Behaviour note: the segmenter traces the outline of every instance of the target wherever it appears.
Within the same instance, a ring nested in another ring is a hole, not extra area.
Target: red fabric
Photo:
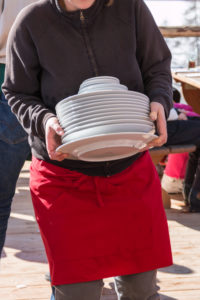
[[[143,272],[170,265],[172,261],[167,222],[161,199],[159,178],[147,151],[131,166],[119,174],[108,177],[92,177],[52,165],[34,158],[31,167],[31,192],[36,216],[49,260],[52,283],[56,285],[95,280],[108,277]]]
[[[164,173],[168,176],[179,179],[184,179],[185,177],[186,168],[189,156],[189,154],[187,153],[179,153],[175,154],[172,154],[168,155],[168,159],[166,167]]]

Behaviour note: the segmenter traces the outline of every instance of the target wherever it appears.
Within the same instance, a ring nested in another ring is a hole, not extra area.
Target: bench
[[[189,145],[177,145],[169,146],[155,147],[151,149],[150,150],[150,154],[154,165],[157,165],[163,158],[169,154],[179,153],[183,153],[188,152],[188,153],[193,152],[196,150],[196,146],[192,144],[187,144]],[[169,194],[163,188],[162,191],[162,196],[163,204],[165,208],[170,208],[171,206],[171,198]]]

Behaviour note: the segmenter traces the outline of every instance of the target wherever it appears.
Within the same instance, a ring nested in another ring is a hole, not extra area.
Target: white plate
[[[89,120],[93,120],[93,119],[97,121],[104,120],[112,120],[118,118],[131,118],[148,120],[150,119],[147,114],[141,113],[140,112],[134,113],[124,113],[116,112],[111,114],[110,112],[102,113],[104,114],[98,113],[94,114],[91,116],[89,118],[87,114],[85,114],[77,118],[75,117],[69,117],[69,116],[64,120],[70,124],[76,123],[77,122],[81,122]]]
[[[117,113],[124,114],[128,114],[132,113],[135,114],[139,113],[143,113],[143,116],[149,117],[149,112],[146,110],[141,108],[139,109],[129,109],[129,110],[121,108],[121,107],[114,108],[110,109],[105,108],[101,109],[88,110],[77,112],[76,113],[72,112],[69,114],[65,115],[62,119],[66,120],[68,119],[72,119],[84,117],[92,118],[93,116],[97,114],[103,116],[107,113],[108,113],[111,115],[113,115]],[[61,120],[61,117],[60,119],[58,115],[58,119]]]
[[[98,76],[96,77],[92,77],[85,80],[84,80],[80,86],[84,86],[90,84],[92,84],[94,82],[99,82],[97,83],[104,82],[111,82],[120,83],[119,79],[115,77],[111,76]]]
[[[99,80],[95,79],[93,80],[88,82],[84,82],[80,85],[80,89],[88,87],[93,85],[106,84],[119,85],[120,83],[118,79],[118,81],[110,79],[108,80],[109,79],[102,81],[104,80]]]
[[[91,97],[101,98],[99,97],[103,96],[109,97],[110,96],[114,98],[118,96],[133,96],[134,98],[134,94],[136,96],[142,97],[140,98],[145,99],[148,101],[149,101],[149,98],[145,95],[139,92],[132,91],[128,90],[120,91],[120,90],[116,92],[111,91],[101,92],[103,91],[96,92],[80,95],[76,95],[70,96],[62,100],[56,104],[56,109],[57,109],[65,103],[69,101],[75,100],[77,99],[79,100]]]
[[[114,124],[120,124],[124,123],[149,125],[149,126],[153,126],[153,122],[149,120],[139,119],[127,119],[129,118],[124,119],[118,118],[114,118],[116,119],[102,120],[98,121],[93,119],[93,121],[91,120],[86,121],[82,122],[77,122],[73,124],[69,124],[67,120],[63,122],[60,122],[62,128],[63,128],[68,132],[73,129],[76,128],[80,128],[80,130],[84,127],[85,129],[85,125],[87,128],[93,126],[107,125]]]
[[[69,134],[73,132],[89,128],[93,127],[102,126],[106,126],[114,124],[119,125],[128,124],[137,126],[141,124],[142,125],[149,126],[149,130],[151,130],[154,125],[153,122],[146,121],[142,120],[121,119],[117,120],[113,120],[94,122],[85,122],[77,124],[73,124],[70,126],[66,126],[66,124],[61,124],[61,126],[67,134]]]
[[[140,125],[134,124],[114,124],[110,125],[105,125],[93,127],[86,128],[82,130],[75,130],[74,132],[68,133],[66,130],[63,138],[65,142],[78,139],[86,138],[92,136],[106,134],[110,133],[129,132],[141,132],[146,133],[151,131],[154,130],[154,127],[148,125],[138,124]]]
[[[90,118],[86,117],[84,118],[80,118],[72,119],[66,118],[66,119],[61,121],[62,124],[66,124],[64,126],[78,125],[80,123],[89,123],[103,121],[115,120],[124,119],[129,119],[133,121],[140,120],[140,121],[145,120],[143,121],[148,121],[152,122],[150,118],[146,116],[141,115],[121,114],[112,115],[108,114],[110,115],[103,115],[97,116],[93,116]]]
[[[88,111],[88,112],[96,110],[108,109],[109,111],[114,109],[121,108],[122,108],[128,112],[131,110],[131,113],[138,110],[147,113],[151,112],[150,111],[150,107],[146,105],[139,105],[133,104],[127,103],[129,104],[123,103],[123,104],[120,102],[113,105],[105,102],[105,104],[100,103],[96,103],[91,105],[84,105],[75,107],[63,108],[63,110],[57,111],[57,114],[58,118],[62,119],[63,118],[66,116],[67,118],[72,113],[81,115],[83,113]]]
[[[62,102],[60,102],[56,105],[56,109],[57,111],[69,106],[70,105],[80,105],[84,103],[89,103],[92,101],[96,102],[105,101],[112,101],[114,100],[123,102],[126,101],[137,104],[144,104],[149,105],[149,99],[142,98],[141,96],[135,95],[136,96],[130,95],[100,95],[98,96],[94,95],[90,97],[89,96],[79,99],[75,99],[63,101],[61,105],[60,103]],[[60,105],[58,105],[59,103]]]
[[[125,132],[123,133],[106,134],[97,136],[91,136],[88,138],[81,139],[74,141],[68,142],[64,144],[57,148],[57,151],[70,154],[68,158],[73,160],[94,161],[109,161],[123,158],[131,156],[137,153],[148,143],[158,137],[151,133],[129,132],[127,133]]]
[[[94,111],[99,111],[103,110],[114,111],[117,109],[126,109],[128,113],[128,111],[142,111],[147,113],[151,110],[150,109],[149,107],[145,107],[138,105],[133,104],[131,105],[124,105],[120,103],[121,104],[116,104],[112,106],[113,105],[107,104],[98,104],[75,108],[67,109],[63,109],[63,111],[59,113],[58,112],[58,117],[61,118],[66,116],[66,117],[72,114],[76,115],[77,114],[81,114],[85,112],[91,113]]]
[[[150,109],[148,108],[136,106],[130,106],[127,108],[126,108],[122,105],[111,107],[108,105],[104,105],[102,106],[95,106],[90,108],[88,107],[80,109],[81,108],[77,109],[63,110],[62,114],[61,112],[57,114],[59,120],[68,119],[72,116],[75,117],[79,118],[80,117],[84,115],[82,114],[87,114],[88,117],[92,117],[94,112],[99,112],[103,116],[105,111],[113,113],[111,112],[119,111],[120,114],[120,110],[121,108],[122,112],[130,113],[143,112],[144,116],[148,116],[150,112]]]
[[[107,124],[101,122],[97,123],[90,124],[82,126],[75,126],[71,128],[64,128],[65,134],[64,138],[65,137],[75,133],[81,132],[85,130],[89,130],[92,128],[96,129],[100,127],[118,126],[122,128],[125,124],[126,125],[132,126],[133,129],[132,130],[140,132],[148,132],[152,130],[154,125],[153,124],[149,125],[149,124],[129,122],[127,120],[127,123],[123,122],[120,123],[116,122],[107,123]]]
[[[93,100],[89,101],[85,101],[82,103],[74,103],[67,105],[63,106],[62,111],[60,108],[57,112],[58,114],[63,112],[64,110],[66,111],[71,109],[75,109],[88,108],[92,108],[96,106],[100,106],[109,105],[110,107],[114,107],[119,105],[123,105],[124,107],[128,109],[130,106],[134,106],[139,107],[146,108],[150,109],[150,104],[148,103],[141,102],[137,102],[126,100],[120,101],[122,100],[117,99],[113,99],[109,100],[108,99],[104,100],[97,101]]]
[[[90,114],[85,113],[81,114],[77,114],[77,116],[76,118],[73,114],[72,116],[68,115],[67,116],[67,120],[72,121],[82,121],[87,120],[93,118],[109,118],[109,116],[112,120],[112,117],[115,118],[115,116],[129,117],[134,118],[134,116],[138,116],[146,118],[150,117],[148,116],[150,115],[145,112],[139,112],[141,111],[134,112],[127,110],[117,110],[112,112],[103,110],[103,113],[102,113],[98,111],[94,113]]]
[[[91,108],[96,105],[100,106],[107,105],[113,106],[118,105],[123,105],[127,107],[130,105],[140,106],[149,108],[150,106],[150,104],[146,102],[138,101],[134,101],[127,99],[122,99],[124,100],[118,99],[100,99],[96,100],[92,99],[93,100],[78,102],[74,102],[63,105],[62,110],[60,109],[59,109],[58,113],[63,111],[63,110],[70,109],[76,109],[80,108],[89,107]]]
[[[80,102],[75,101],[67,103],[64,106],[63,104],[62,112],[64,108],[65,109],[84,107],[87,106],[91,107],[94,105],[101,105],[106,104],[113,105],[117,104],[132,105],[137,105],[145,107],[149,107],[151,105],[147,102],[140,101],[135,101],[128,99],[122,99],[110,98],[105,98],[103,99],[97,99],[87,100]]]
[[[144,119],[149,118],[149,114],[145,112],[135,111],[137,112],[124,111],[120,110],[112,111],[103,110],[103,112],[95,111],[91,114],[86,113],[73,115],[69,115],[62,118],[62,121],[61,120],[59,117],[58,119],[62,122],[67,121],[70,122],[76,122],[89,120],[94,118],[98,120],[98,119],[106,117],[104,118],[109,119],[115,119],[116,117],[127,118],[134,118],[134,116],[141,116],[138,118]]]
[[[119,85],[121,84],[117,85],[113,84],[114,85],[106,84],[97,84],[95,85],[91,85],[84,87],[80,88],[78,92],[79,95],[83,94],[88,93],[99,91],[109,91],[128,90],[128,88],[124,85]]]
[[[134,101],[134,99],[138,99],[146,103],[146,102],[149,103],[149,97],[148,99],[145,95],[144,97],[140,94],[141,95],[134,94],[136,95],[133,95],[129,93],[127,94],[128,93],[123,94],[113,93],[108,92],[108,94],[106,93],[99,95],[91,95],[89,94],[84,97],[84,95],[80,95],[80,97],[76,99],[70,99],[63,102],[64,103],[70,103],[79,102],[81,103],[85,101],[95,100],[99,101],[101,99],[118,99],[122,101],[126,99],[128,99]],[[66,99],[68,99],[67,97]]]
[[[130,101],[132,102],[149,104],[149,99],[140,95],[133,95],[127,94],[123,95],[113,94],[115,95],[109,94],[107,96],[106,92],[104,95],[98,95],[100,96],[95,95],[78,98],[63,102],[62,107],[63,107],[66,105],[77,104],[81,104],[87,102],[89,103],[91,101],[99,101],[97,102],[104,101],[112,100],[125,101]]]
[[[83,113],[75,113],[77,114],[72,113],[64,116],[65,117],[59,118],[58,116],[58,119],[60,123],[67,122],[81,122],[87,120],[94,119],[107,116],[111,116],[113,115],[113,118],[108,118],[107,120],[113,119],[114,120],[115,119],[114,116],[121,113],[121,118],[125,118],[123,117],[124,115],[126,119],[133,111],[133,113],[131,117],[130,115],[130,119],[132,119],[134,114],[142,113],[143,115],[142,114],[143,119],[148,118],[149,118],[149,113],[141,110],[137,110],[131,111],[129,108],[129,111],[125,111],[120,108],[117,108],[113,109],[104,109],[94,110],[90,112],[87,111]],[[74,121],[77,120],[79,121]]]

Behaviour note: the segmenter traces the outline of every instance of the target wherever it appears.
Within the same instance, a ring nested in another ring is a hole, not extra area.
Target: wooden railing
[[[164,37],[169,37],[171,38],[176,37],[200,37],[200,26],[181,26],[177,27],[167,26],[169,27],[160,26],[159,28],[161,32]]]

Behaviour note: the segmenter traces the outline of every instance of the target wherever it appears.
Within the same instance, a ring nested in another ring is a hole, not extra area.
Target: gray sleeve
[[[141,70],[145,89],[145,93],[149,96],[151,102],[153,101],[158,102],[162,104],[165,110],[166,117],[168,117],[170,109],[173,107],[172,85],[171,68],[171,54],[162,35],[161,34],[148,8],[143,0],[136,0],[134,9],[135,9],[136,37],[137,35],[137,49],[136,53],[138,62]]]
[[[13,112],[17,117],[20,122],[27,133],[37,136],[43,140],[45,136],[45,124],[48,118],[54,115],[52,111],[46,108],[41,98],[40,89],[40,82],[41,68],[36,48],[26,27],[20,14],[17,18],[10,32],[8,39],[6,57],[6,67],[5,78],[2,89],[9,104]]]

